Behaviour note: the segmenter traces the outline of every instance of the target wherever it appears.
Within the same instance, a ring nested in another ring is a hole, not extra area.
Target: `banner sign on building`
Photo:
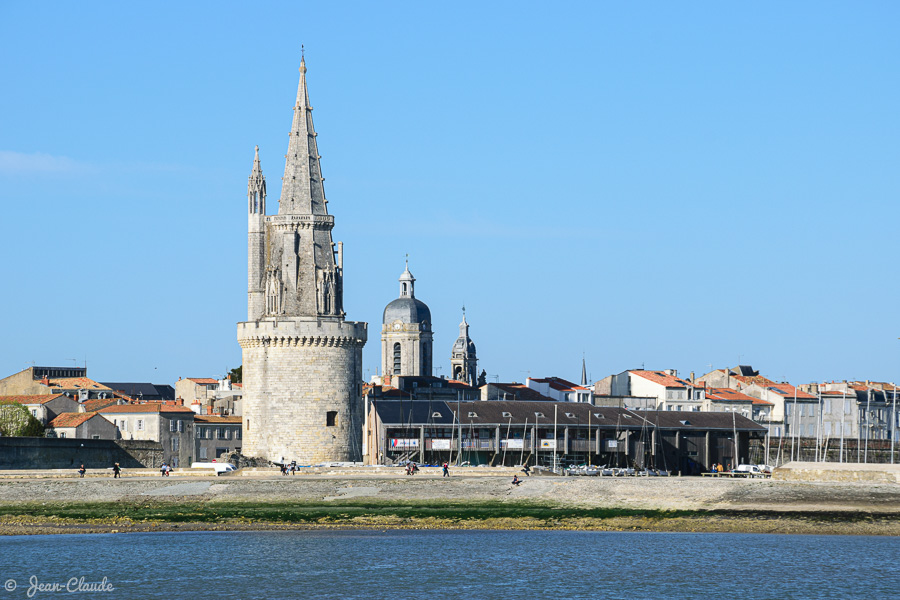
[[[431,446],[432,450],[451,450],[451,439],[431,439]]]
[[[394,449],[397,448],[419,448],[419,439],[415,438],[392,438],[390,441],[390,448]]]
[[[545,439],[540,441],[540,449],[556,449],[556,439],[551,439],[549,440]]]
[[[501,440],[501,445],[506,447],[508,449],[524,449],[524,439],[508,439],[506,440]]]
[[[618,441],[614,439],[607,439],[606,442],[606,448],[609,450],[617,450],[618,448]]]

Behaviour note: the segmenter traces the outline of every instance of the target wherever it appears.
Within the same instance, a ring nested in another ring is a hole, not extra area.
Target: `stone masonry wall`
[[[314,464],[331,461],[361,461],[362,403],[361,399],[362,363],[362,348],[366,338],[366,324],[340,321],[291,320],[276,322],[243,323],[238,325],[238,336],[243,352],[244,394],[243,437],[242,454],[276,461],[295,460],[300,464]],[[336,425],[328,426],[326,421],[329,410],[337,413]]]

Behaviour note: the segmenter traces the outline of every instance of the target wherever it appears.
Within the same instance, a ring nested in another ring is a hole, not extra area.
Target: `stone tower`
[[[400,275],[400,296],[386,306],[383,315],[382,340],[382,372],[385,377],[394,375],[403,376],[432,376],[433,346],[430,310],[425,303],[415,298],[414,287],[415,279],[409,270],[407,262],[405,271]]]
[[[465,311],[463,311],[463,319],[459,327],[459,336],[453,345],[451,356],[451,370],[453,379],[464,382],[470,385],[475,385],[477,380],[476,373],[477,360],[476,355],[476,348],[474,343],[469,336],[469,326],[465,317]]]
[[[243,454],[275,460],[296,460],[303,465],[320,462],[361,460],[361,416],[362,349],[367,339],[367,324],[345,320],[343,308],[343,246],[332,242],[333,215],[328,215],[316,139],[307,89],[305,60],[301,60],[299,83],[277,215],[266,215],[265,202],[266,191],[257,151],[248,187],[248,321],[237,325],[237,334],[243,357]]]

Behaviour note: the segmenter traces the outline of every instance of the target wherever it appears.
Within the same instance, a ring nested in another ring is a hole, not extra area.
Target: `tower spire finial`
[[[305,74],[306,70],[305,59],[305,48],[303,44],[301,44],[301,60],[300,67],[299,69],[301,73]]]

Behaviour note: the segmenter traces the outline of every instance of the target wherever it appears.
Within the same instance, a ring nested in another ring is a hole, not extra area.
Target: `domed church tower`
[[[415,279],[409,270],[407,261],[406,269],[399,278],[401,295],[386,306],[383,316],[382,341],[382,370],[384,376],[431,376],[433,356],[432,348],[433,338],[431,315],[428,306],[423,302],[415,298],[414,291]]]
[[[476,355],[476,348],[474,343],[469,336],[469,326],[465,317],[465,309],[463,309],[463,319],[459,327],[459,336],[452,347],[451,360],[451,366],[452,378],[458,381],[462,381],[470,385],[476,385],[477,378],[476,373],[477,360]]]

